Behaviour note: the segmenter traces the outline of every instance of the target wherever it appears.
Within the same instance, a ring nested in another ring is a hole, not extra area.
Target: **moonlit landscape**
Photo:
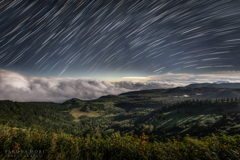
[[[46,100],[60,102],[73,97],[84,99],[96,99],[103,95],[123,93],[132,90],[168,88],[179,86],[185,86],[191,83],[240,82],[240,53],[240,28],[239,11],[240,3],[236,1],[208,1],[204,0],[198,1],[191,0],[181,1],[89,1],[64,0],[36,1],[3,1],[0,4],[1,25],[0,54],[0,91],[5,93],[0,95],[0,100],[9,99],[21,101],[41,101]]]
[[[0,0],[0,159],[7,159],[15,157],[38,156],[42,159],[94,159],[99,160],[122,159],[191,160],[195,159],[214,160],[240,159],[240,22],[240,1],[236,0]]]

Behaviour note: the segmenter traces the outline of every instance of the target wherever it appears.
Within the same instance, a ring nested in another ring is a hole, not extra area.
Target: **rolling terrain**
[[[95,100],[84,101],[76,98],[73,98],[62,103],[42,102],[15,102],[8,100],[4,100],[0,101],[0,158],[9,159],[20,154],[12,151],[21,150],[39,150],[37,154],[28,153],[19,155],[37,156],[42,159],[79,159],[80,156],[83,159],[116,159],[117,156],[120,159],[147,159],[151,157],[155,159],[198,159],[226,159],[230,157],[232,159],[240,159],[239,153],[240,113],[240,106],[239,89],[227,88],[191,88],[177,87],[179,88],[167,89],[147,90],[130,92],[117,95],[107,95]]]
[[[239,109],[238,102],[238,98],[240,94],[240,89],[226,88],[210,88],[204,87],[200,88],[178,87],[177,88],[167,89],[146,90],[130,92],[117,95],[113,95],[103,96],[95,100],[84,101],[76,98],[71,99],[62,103],[42,102],[24,102],[0,101],[1,113],[0,123],[4,124],[8,123],[10,126],[25,129],[29,128],[36,129],[41,129],[42,132],[48,131],[58,133],[63,132],[67,134],[79,135],[107,133],[116,132],[141,134],[142,131],[148,134],[154,134],[156,138],[157,136],[183,135],[187,134],[198,135],[204,135],[210,133],[232,133],[238,130],[239,126],[238,116]],[[222,121],[225,112],[229,113],[230,120]],[[197,131],[203,129],[207,132],[202,133]],[[180,105],[182,109],[171,106],[177,106]],[[206,127],[211,127],[211,130],[207,131]],[[182,102],[187,104],[182,107]],[[235,106],[231,108],[227,107],[230,105]],[[222,108],[218,109],[220,105]],[[200,127],[195,127],[197,125]]]

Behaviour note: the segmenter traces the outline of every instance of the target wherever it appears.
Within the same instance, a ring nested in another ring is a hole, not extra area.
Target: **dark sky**
[[[240,1],[236,0],[165,0],[137,0],[139,1],[99,0],[95,1],[79,0],[1,0],[0,5],[0,69],[10,70],[31,75],[39,76],[66,77],[92,77],[92,78],[113,80],[122,77],[140,77],[170,73],[204,74],[222,71],[240,71]]]

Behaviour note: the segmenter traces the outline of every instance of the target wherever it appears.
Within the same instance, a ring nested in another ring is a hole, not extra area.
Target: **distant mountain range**
[[[211,88],[240,88],[240,83],[219,83],[221,84],[217,83],[198,83],[194,84],[191,84],[185,87],[188,88],[200,88],[204,87]]]

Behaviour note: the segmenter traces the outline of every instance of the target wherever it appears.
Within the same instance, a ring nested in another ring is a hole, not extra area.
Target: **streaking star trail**
[[[193,0],[163,0],[155,1],[144,0],[130,1],[118,0],[120,1],[106,0],[102,1],[98,0],[58,0],[1,0],[0,5],[0,68],[30,74],[35,76],[68,77],[88,77],[100,79],[118,79],[122,77],[142,77],[172,73],[203,74],[227,71],[240,71],[240,18],[240,1],[212,0],[203,0],[199,1]]]

